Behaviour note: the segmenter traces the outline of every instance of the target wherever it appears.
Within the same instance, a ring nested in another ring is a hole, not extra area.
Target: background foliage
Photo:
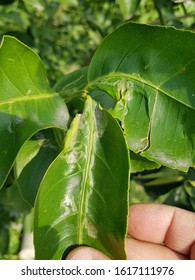
[[[141,23],[147,23],[157,25],[168,25],[190,30],[195,31],[195,0],[106,0],[108,1],[73,0],[0,0],[0,40],[3,35],[8,34],[16,37],[35,50],[40,56],[47,70],[49,80],[52,87],[64,75],[83,66],[87,66],[98,45],[100,44],[103,38],[117,27],[123,23],[130,20]],[[195,172],[191,168],[187,174],[179,171],[163,167],[150,171],[136,172],[132,174],[131,180],[130,203],[151,201],[173,205],[193,211],[195,210]],[[24,217],[29,213],[31,208],[23,199],[15,184],[14,177],[12,172],[0,193],[0,258],[18,258],[18,254],[21,244],[21,238],[25,229],[24,226]]]

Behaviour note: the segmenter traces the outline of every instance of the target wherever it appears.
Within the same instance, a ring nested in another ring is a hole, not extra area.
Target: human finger
[[[81,246],[74,249],[67,255],[66,260],[109,260],[109,258],[101,252],[93,248],[85,246]]]
[[[126,241],[126,245],[127,259],[130,260],[184,260],[188,259],[188,257],[181,254],[172,250],[165,246],[161,244],[157,244],[144,241],[137,240],[132,238],[127,238]]]
[[[188,258],[183,255],[173,251],[170,249],[164,246],[159,244],[155,244],[133,239],[127,238],[126,243],[127,259],[132,260],[156,260],[154,259],[161,260],[183,260]],[[82,247],[78,247],[70,252],[66,258],[66,260],[109,260],[109,258],[101,252],[93,248],[84,246],[80,246]]]
[[[149,242],[158,243],[162,243],[171,249],[182,254],[190,255],[192,246],[195,241],[195,213],[185,210],[171,206],[158,204],[150,204],[145,203],[141,204],[135,204],[130,206],[129,211],[128,233],[133,237],[140,240]]]

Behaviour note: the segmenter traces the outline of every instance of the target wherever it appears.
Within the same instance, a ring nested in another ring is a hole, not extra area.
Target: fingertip
[[[67,255],[66,260],[109,260],[109,258],[101,252],[93,248],[85,246],[81,246],[74,249]]]
[[[166,233],[166,231],[170,224],[170,222],[174,212],[174,208],[166,205],[157,204],[149,203],[143,203],[131,205],[129,210],[129,214],[128,233],[135,238],[140,240],[157,243],[163,243]]]
[[[195,241],[195,213],[182,209],[173,206],[150,203],[144,203],[142,204],[135,204],[130,206],[129,211],[129,216],[128,231],[129,235],[136,239],[148,242],[163,244],[167,247],[179,253],[184,255],[189,256],[191,247],[192,257],[193,259],[195,256],[195,248],[191,246]]]
[[[190,252],[190,258],[191,260],[195,260],[195,241],[191,247]]]

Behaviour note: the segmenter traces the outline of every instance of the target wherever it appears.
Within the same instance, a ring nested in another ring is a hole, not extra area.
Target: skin
[[[134,204],[129,207],[128,229],[128,233],[131,237],[126,238],[126,246],[127,258],[130,260],[187,260],[195,260],[195,213],[171,206],[156,204]],[[93,248],[82,246],[70,252],[66,259],[69,260],[110,260],[107,256]]]

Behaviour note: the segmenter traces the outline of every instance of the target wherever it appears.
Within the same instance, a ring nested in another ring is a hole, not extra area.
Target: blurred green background
[[[84,0],[0,0],[0,40],[4,34],[13,35],[36,51],[40,56],[47,71],[49,82],[52,87],[63,76],[81,67],[88,65],[96,49],[106,35],[125,22],[131,21],[148,24],[174,26],[182,29],[195,31],[195,0],[121,0],[94,1]],[[134,165],[131,178],[130,203],[149,202],[158,202],[176,206],[193,211],[195,211],[195,173],[194,169],[190,169],[188,173],[185,173],[163,167],[151,170],[137,172]],[[22,199],[21,195],[16,187],[11,173],[0,194],[0,259],[17,259],[22,258],[20,254],[24,235],[31,231],[31,218],[33,209]]]

